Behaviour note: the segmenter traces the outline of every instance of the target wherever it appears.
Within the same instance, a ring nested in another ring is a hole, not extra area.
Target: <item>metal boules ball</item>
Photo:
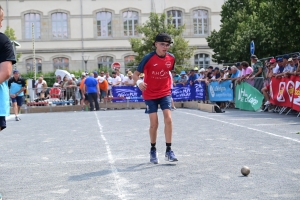
[[[246,166],[244,166],[241,168],[241,172],[244,176],[248,176],[250,172],[250,168]]]

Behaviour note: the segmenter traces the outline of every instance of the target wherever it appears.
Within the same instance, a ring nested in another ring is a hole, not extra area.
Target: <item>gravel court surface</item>
[[[149,163],[149,154],[148,117],[143,110],[131,110],[88,112],[76,112],[21,115],[21,122],[15,122],[13,117],[8,120],[8,128],[0,134],[0,170],[0,192],[4,199],[133,199],[300,199],[300,172],[299,165],[300,135],[296,134],[300,129],[300,118],[269,113],[245,112],[231,109],[222,114],[208,113],[195,110],[179,109],[172,113],[174,130],[173,143],[173,149],[179,160],[177,164],[163,161],[165,149],[162,112],[159,112],[160,123],[157,147],[161,164],[155,165]],[[250,167],[252,173],[247,177],[242,177],[240,170],[243,165]]]

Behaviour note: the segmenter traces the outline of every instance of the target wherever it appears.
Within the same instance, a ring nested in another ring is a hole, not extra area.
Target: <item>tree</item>
[[[190,59],[193,54],[194,49],[190,47],[188,42],[181,36],[186,26],[181,26],[177,28],[171,23],[166,23],[166,14],[159,15],[155,13],[150,13],[149,21],[142,25],[137,27],[138,32],[144,36],[143,38],[131,38],[130,43],[133,51],[139,54],[135,58],[135,64],[137,65],[147,53],[154,51],[153,43],[157,34],[162,32],[167,33],[172,37],[174,43],[170,46],[169,52],[173,54],[176,58],[176,64],[180,65],[187,64],[187,60]]]
[[[213,49],[214,53],[213,57],[214,61],[219,63],[223,60],[226,62],[233,62],[245,60],[249,60],[250,54],[250,41],[254,39],[255,45],[255,54],[260,58],[274,56],[291,52],[299,51],[300,47],[298,42],[300,38],[299,32],[300,28],[299,23],[293,23],[300,20],[300,2],[297,0],[291,0],[287,1],[281,0],[229,0],[222,6],[221,17],[221,27],[219,31],[213,31],[207,39],[209,47]]]
[[[11,28],[8,26],[7,26],[5,31],[4,34],[12,41],[18,40],[17,39],[15,35],[15,31]],[[16,57],[17,62],[18,62],[22,54],[20,53],[18,53]]]

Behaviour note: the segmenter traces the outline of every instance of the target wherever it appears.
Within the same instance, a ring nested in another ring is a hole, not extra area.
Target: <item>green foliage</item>
[[[12,41],[18,40],[17,39],[15,35],[15,31],[11,28],[8,26],[7,26],[5,31],[4,34]],[[21,53],[17,53],[17,59],[16,57],[17,61],[18,62],[22,54]]]
[[[146,23],[141,26],[137,27],[138,32],[144,36],[142,39],[138,38],[131,38],[130,43],[133,51],[139,54],[135,57],[135,61],[134,65],[137,65],[142,59],[145,55],[155,50],[153,43],[157,34],[160,33],[168,33],[172,37],[174,44],[170,47],[169,52],[173,54],[176,58],[176,64],[180,65],[185,64],[187,59],[189,59],[193,54],[193,48],[189,47],[188,41],[187,41],[181,36],[186,26],[181,26],[177,28],[173,25],[169,23],[166,23],[166,14],[159,15],[155,13],[151,13],[149,19]]]
[[[245,60],[249,60],[250,54],[250,41],[254,39],[255,45],[255,54],[260,58],[285,54],[286,53],[296,52],[300,50],[299,40],[300,38],[300,23],[293,23],[300,20],[300,1],[296,0],[291,0],[287,1],[281,0],[229,0],[222,6],[221,17],[221,27],[219,31],[213,31],[207,39],[209,47],[213,49],[215,54],[213,56],[214,61],[221,63],[222,59],[225,62],[233,62]]]

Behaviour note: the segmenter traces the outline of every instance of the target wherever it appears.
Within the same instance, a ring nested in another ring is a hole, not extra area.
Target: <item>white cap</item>
[[[75,75],[73,74],[70,75],[72,76],[70,77],[75,78]]]
[[[206,69],[202,68],[198,71],[201,72],[205,72],[205,70]]]
[[[99,80],[100,84],[101,83],[104,81],[104,77],[100,77]]]

